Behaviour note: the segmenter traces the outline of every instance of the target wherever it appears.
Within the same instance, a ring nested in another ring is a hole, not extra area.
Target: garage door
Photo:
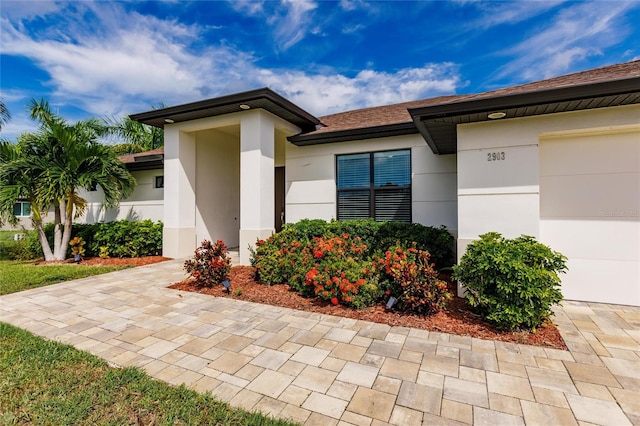
[[[562,292],[566,299],[640,306],[640,129],[636,126],[616,131],[595,131],[591,133],[544,137],[540,139],[540,240],[568,257],[569,272],[563,276]]]

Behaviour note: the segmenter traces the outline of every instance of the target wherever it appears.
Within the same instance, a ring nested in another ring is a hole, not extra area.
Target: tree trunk
[[[62,206],[57,201],[54,205],[54,217],[55,215],[54,224],[55,224],[54,229],[54,238],[53,245],[54,249],[53,254],[54,258],[60,260],[60,253],[59,251],[61,247],[62,235],[61,222],[62,224],[62,212],[61,210]],[[64,260],[64,257],[61,259]]]
[[[60,209],[61,213],[64,213],[65,222],[64,223],[64,228],[60,248],[61,258],[56,258],[59,260],[65,260],[68,247],[71,235],[72,230],[73,212],[73,203],[71,199],[61,200]]]
[[[36,229],[38,233],[39,240],[43,251],[45,261],[51,261],[56,260],[51,250],[50,246],[43,228],[42,220],[33,219],[33,224]]]

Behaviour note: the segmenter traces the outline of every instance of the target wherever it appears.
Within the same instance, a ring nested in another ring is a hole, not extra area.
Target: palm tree
[[[114,151],[119,155],[131,154],[148,151],[162,147],[164,142],[164,134],[163,129],[147,125],[133,120],[126,116],[120,119],[110,118],[105,118],[104,121],[108,128],[109,133],[120,138],[126,142],[116,144],[111,146]],[[156,108],[163,108],[165,107],[161,102]],[[156,109],[155,105],[151,108]]]
[[[5,124],[10,120],[11,116],[4,102],[0,100],[0,131],[4,125]]]
[[[99,143],[97,139],[106,132],[105,126],[97,119],[83,120],[71,125],[61,117],[51,112],[48,102],[32,100],[29,105],[31,118],[39,122],[38,132],[21,135],[17,145],[9,149],[6,142],[0,143],[0,212],[7,217],[13,214],[12,206],[20,197],[32,203],[33,223],[38,232],[46,260],[64,260],[71,235],[73,219],[84,214],[88,202],[77,193],[81,189],[89,190],[100,185],[104,194],[103,206],[107,208],[117,205],[120,199],[130,196],[135,187],[135,180],[110,148]],[[43,230],[42,216],[50,207],[54,206],[54,247],[52,252]]]

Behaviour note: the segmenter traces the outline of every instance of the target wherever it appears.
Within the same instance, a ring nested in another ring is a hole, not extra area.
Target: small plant
[[[233,296],[237,297],[242,295],[243,294],[243,290],[239,288],[240,289],[236,289],[232,292]]]
[[[71,249],[71,254],[73,255],[76,262],[79,262],[85,254],[85,249],[84,247],[86,243],[82,237],[77,236],[68,242]]]
[[[108,246],[100,246],[99,249],[99,257],[103,259],[109,258],[109,250]]]
[[[562,300],[562,295],[559,289],[561,282],[558,274],[566,271],[566,257],[561,254],[538,242],[533,237],[523,236],[513,239],[508,239],[495,232],[480,235],[480,240],[474,242],[469,245],[459,264],[454,267],[454,278],[463,283],[467,291],[466,297],[470,304],[489,321],[493,323],[499,328],[511,330],[522,328],[534,330],[552,315],[551,307]]]
[[[397,298],[399,311],[424,315],[433,313],[445,307],[446,301],[453,297],[448,291],[446,283],[438,279],[438,273],[430,262],[430,255],[425,251],[416,249],[415,244],[406,250],[399,246],[393,247],[386,251],[383,257],[376,258],[381,272],[386,284],[386,294]]]
[[[231,267],[231,259],[228,255],[228,249],[222,240],[219,240],[214,244],[207,240],[204,240],[199,247],[195,250],[193,259],[185,261],[184,267],[187,273],[194,278],[199,287],[210,287],[223,281],[228,278]]]

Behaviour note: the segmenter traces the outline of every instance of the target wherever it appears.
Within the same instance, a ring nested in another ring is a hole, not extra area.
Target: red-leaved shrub
[[[397,246],[385,252],[383,257],[377,257],[377,263],[386,285],[388,294],[397,298],[399,310],[417,314],[428,314],[433,313],[444,307],[446,303],[452,296],[448,291],[446,283],[438,279],[438,273],[429,261],[429,253],[412,247],[407,249]]]
[[[228,278],[231,267],[231,260],[228,254],[228,249],[222,240],[218,240],[214,245],[211,241],[203,240],[200,247],[195,250],[193,259],[185,261],[184,267],[187,273],[196,280],[198,287],[211,287],[223,281]]]

